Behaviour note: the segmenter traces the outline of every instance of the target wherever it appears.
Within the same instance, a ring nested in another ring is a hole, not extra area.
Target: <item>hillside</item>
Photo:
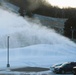
[[[35,14],[34,17],[37,17],[40,21],[42,24],[43,25],[49,27],[47,28],[52,28],[56,30],[57,32],[62,33],[64,27],[64,23],[66,20],[67,19],[57,18],[56,18],[45,16]],[[19,8],[9,3],[1,2],[4,0],[0,0],[0,3],[3,3],[1,4],[4,8],[5,9],[11,10],[11,11],[16,13],[19,14],[18,12]]]
[[[43,25],[49,27],[47,28],[52,28],[56,30],[58,32],[62,34],[63,32],[64,24],[66,20],[66,19],[61,18],[57,18],[49,17],[40,15],[36,15],[33,17],[37,17],[40,21],[42,24]]]

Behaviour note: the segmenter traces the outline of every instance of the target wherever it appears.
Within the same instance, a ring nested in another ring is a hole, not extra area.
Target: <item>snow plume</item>
[[[10,62],[11,68],[22,67],[28,66],[49,67],[53,64],[66,62],[71,61],[76,61],[75,56],[76,58],[76,44],[71,41],[65,37],[62,36],[57,33],[53,30],[52,29],[48,29],[47,27],[42,26],[38,19],[39,18],[30,18],[30,19],[26,17],[24,18],[18,15],[6,10],[4,10],[0,8],[0,56],[1,58],[0,62],[1,66],[0,64],[0,69],[2,69],[6,67],[7,61],[7,55],[6,50],[7,52],[6,48],[7,44],[7,36],[10,36],[9,43],[9,47],[11,48],[10,51]],[[47,60],[47,61],[45,60],[46,58]],[[30,45],[32,46],[29,46]]]
[[[40,23],[38,19],[37,21],[37,18],[30,19],[25,17],[25,18],[22,17],[18,15],[8,11],[4,10],[0,8],[0,48],[6,48],[7,40],[7,36],[10,36],[10,47],[13,48],[25,47],[26,46],[40,44],[58,44],[62,45],[66,46],[64,45],[72,46],[76,46],[75,43],[74,43],[68,39],[58,34],[53,30],[51,29],[46,28],[48,27],[43,27]]]

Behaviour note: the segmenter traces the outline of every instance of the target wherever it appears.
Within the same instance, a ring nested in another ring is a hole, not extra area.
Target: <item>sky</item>
[[[50,4],[57,6],[61,8],[66,7],[71,7],[76,8],[76,0],[48,0]]]

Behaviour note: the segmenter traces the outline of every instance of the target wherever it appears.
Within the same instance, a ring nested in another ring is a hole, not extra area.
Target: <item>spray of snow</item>
[[[7,43],[6,39],[7,41],[7,36],[10,36],[10,47],[12,48],[23,47],[31,45],[40,44],[60,44],[72,46],[76,46],[75,45],[73,42],[66,38],[56,33],[54,30],[46,28],[46,27],[41,26],[41,25],[40,23],[32,22],[34,21],[30,22],[25,18],[21,17],[18,15],[4,10],[0,9],[0,40],[1,38],[0,43],[1,43],[0,46],[1,48],[5,48],[6,46],[6,41]]]
[[[45,66],[43,67],[47,66],[50,67],[50,65],[54,64],[54,63],[70,61],[76,61],[75,56],[76,58],[76,44],[71,41],[65,37],[62,36],[56,33],[54,30],[50,29],[47,28],[42,26],[38,21],[38,20],[35,22],[34,23],[35,19],[33,22],[33,19],[30,19],[31,22],[29,22],[28,18],[25,17],[25,18],[22,17],[9,11],[8,11],[1,9],[0,10],[0,60],[1,58],[0,63],[0,68],[2,68],[6,66],[7,62],[6,52],[7,36],[10,36],[10,61],[11,67],[15,67],[30,66]],[[30,45],[32,46],[29,46]]]

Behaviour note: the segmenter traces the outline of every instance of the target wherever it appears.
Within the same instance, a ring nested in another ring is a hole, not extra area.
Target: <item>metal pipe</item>
[[[7,40],[7,67],[10,67],[9,60],[9,39],[10,37],[8,35]]]

